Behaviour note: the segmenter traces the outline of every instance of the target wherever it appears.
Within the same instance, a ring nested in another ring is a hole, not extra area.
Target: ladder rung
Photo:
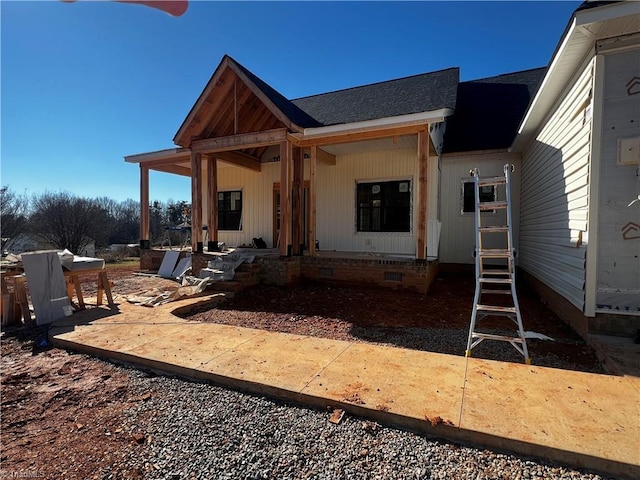
[[[489,312],[501,314],[516,314],[516,308],[507,306],[499,306],[485,305],[477,304],[477,311],[482,312]]]
[[[512,337],[500,335],[480,333],[478,332],[472,332],[473,338],[479,338],[491,340],[506,341],[511,342],[524,343],[523,339],[519,337]]]
[[[503,284],[509,284],[513,283],[511,278],[490,278],[482,277],[478,280],[482,283]]]
[[[506,208],[508,207],[508,203],[505,199],[500,201],[486,202],[480,202],[477,207],[481,210],[490,210]]]
[[[512,273],[508,270],[489,269],[487,270],[483,270],[483,275],[505,275],[510,276]],[[485,278],[487,277],[483,277],[481,278]]]
[[[506,184],[506,177],[502,176],[498,176],[500,177],[494,177],[478,178],[478,185],[481,186],[499,185],[503,185]]]
[[[511,290],[507,290],[505,289],[501,290],[497,289],[481,289],[481,293],[486,294],[511,294]]]
[[[509,228],[509,227],[505,225],[503,226],[483,226],[478,229],[480,233],[493,233],[508,232]]]
[[[483,249],[479,251],[479,255],[482,257],[503,258],[507,258],[511,257],[511,252],[507,249]]]

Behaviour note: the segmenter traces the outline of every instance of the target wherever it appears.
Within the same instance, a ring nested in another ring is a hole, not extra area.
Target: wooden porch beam
[[[260,172],[262,166],[261,162],[258,158],[239,151],[229,151],[225,152],[221,152],[211,155],[214,157],[237,166],[243,167],[255,171]]]
[[[234,150],[253,148],[281,143],[287,140],[287,128],[281,128],[260,132],[256,132],[206,139],[194,140],[191,147],[192,152],[207,153],[215,153]]]
[[[209,238],[207,247],[209,252],[214,251],[218,251],[218,200],[217,181],[217,159],[208,155],[206,162],[207,162],[207,212],[208,216],[207,221],[207,229]]]
[[[203,252],[202,229],[202,153],[191,151],[191,169],[192,173],[191,180],[191,236],[192,252]]]
[[[280,229],[279,248],[281,256],[291,256],[291,215],[290,210],[291,200],[291,184],[290,165],[292,157],[292,144],[287,141],[282,141],[280,145]]]
[[[166,165],[168,166],[157,167],[152,170],[166,173],[170,173],[190,177],[191,175],[191,168],[175,165]]]
[[[336,165],[336,156],[327,152],[324,150],[318,147],[317,152],[317,160],[328,165],[332,165],[332,166]]]
[[[418,219],[416,245],[416,260],[426,260],[427,256],[426,247],[427,230],[428,200],[428,181],[429,147],[430,141],[428,124],[427,128],[418,132],[418,167],[419,171],[418,180],[418,206],[417,211]]]
[[[169,165],[177,165],[183,163],[188,163],[190,160],[190,151],[186,150],[181,154],[164,159],[146,161],[140,162],[140,165],[148,168],[153,170],[158,167]]]
[[[316,199],[317,187],[317,167],[318,157],[317,153],[318,149],[315,145],[310,147],[310,169],[309,192],[309,206],[310,210],[309,215],[309,253],[312,257],[316,255],[316,207],[317,203]]]
[[[342,132],[338,132],[308,136],[300,134],[288,134],[289,139],[295,146],[306,147],[313,145],[320,146],[333,144],[346,143],[372,139],[384,138],[411,134],[415,134],[425,129],[426,124],[422,124],[399,126],[379,127]]]
[[[140,165],[140,245],[141,249],[150,249],[150,223],[149,200],[149,170],[146,166]]]
[[[293,164],[292,187],[292,214],[293,226],[292,245],[293,255],[302,255],[303,251],[302,246],[304,242],[303,236],[304,228],[303,205],[304,172],[303,153],[301,148],[293,148]]]

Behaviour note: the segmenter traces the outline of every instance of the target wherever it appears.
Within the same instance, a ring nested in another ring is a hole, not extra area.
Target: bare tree
[[[30,221],[32,230],[57,248],[66,248],[75,253],[79,252],[94,240],[97,245],[106,245],[108,236],[109,224],[109,216],[106,210],[98,204],[96,200],[74,196],[67,192],[52,193],[47,192],[33,198],[33,206]]]
[[[14,238],[25,231],[27,227],[28,210],[29,206],[29,200],[26,194],[22,195],[18,195],[7,186],[2,186],[0,190],[0,236],[4,239]],[[2,243],[4,247],[4,240]]]

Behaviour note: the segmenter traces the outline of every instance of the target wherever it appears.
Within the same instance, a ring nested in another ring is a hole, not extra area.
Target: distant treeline
[[[7,186],[3,186],[0,191],[0,205],[1,209],[0,232],[4,245],[7,239],[15,238],[22,234],[36,234],[54,247],[62,249],[66,248],[73,252],[79,252],[90,242],[94,241],[98,249],[114,244],[139,243],[140,203],[131,199],[117,201],[108,197],[98,197],[94,198],[80,197],[68,192],[47,192],[30,196],[14,192]],[[152,244],[161,244],[165,238],[166,227],[178,225],[189,220],[187,216],[189,205],[186,201],[176,201],[170,200],[163,202],[155,200],[150,203],[150,235]],[[172,243],[180,240],[173,238]]]

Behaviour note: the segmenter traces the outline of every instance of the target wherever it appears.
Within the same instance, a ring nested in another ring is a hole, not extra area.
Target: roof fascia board
[[[531,120],[532,113],[539,107],[542,97],[547,96],[546,89],[558,65],[563,59],[567,46],[576,34],[582,34],[593,42],[597,38],[585,28],[593,23],[602,22],[624,16],[638,14],[638,2],[632,1],[628,2],[620,2],[580,11],[574,13],[569,27],[554,55],[545,76],[518,129],[514,140],[509,148],[509,152],[522,150],[531,140],[531,135],[539,128],[531,128],[532,131],[526,132],[525,130]],[[591,50],[592,44],[584,46],[584,55]],[[583,64],[585,59],[583,57],[576,66]],[[548,117],[548,111],[543,117]],[[551,105],[556,104],[554,99]]]
[[[179,145],[182,137],[199,109],[200,109],[219,79],[227,66],[229,65],[229,57],[225,55],[208,82],[178,130],[173,139],[174,143]]]
[[[309,128],[305,128],[303,132],[304,137],[321,137],[323,136],[354,131],[374,129],[378,127],[383,128],[402,126],[408,126],[413,124],[432,123],[444,122],[445,117],[452,115],[453,110],[448,108],[427,112],[422,112],[411,114],[350,123],[321,127]]]
[[[575,17],[577,26],[582,26],[598,22],[602,22],[620,17],[639,13],[640,7],[637,1],[627,1],[623,2],[612,3],[608,5],[603,5],[596,8],[588,9],[577,12]]]
[[[132,163],[143,163],[164,160],[176,160],[176,157],[184,157],[186,158],[190,156],[190,149],[180,148],[175,148],[171,149],[167,149],[163,150],[130,155],[124,157],[125,162]]]
[[[561,59],[565,49],[574,33],[576,28],[576,18],[573,17],[569,29],[562,42],[548,69],[538,90],[525,115],[518,128],[516,136],[512,144],[509,148],[509,151],[517,151],[523,142],[523,132],[533,112],[538,105],[542,96],[545,92],[547,86]]]

